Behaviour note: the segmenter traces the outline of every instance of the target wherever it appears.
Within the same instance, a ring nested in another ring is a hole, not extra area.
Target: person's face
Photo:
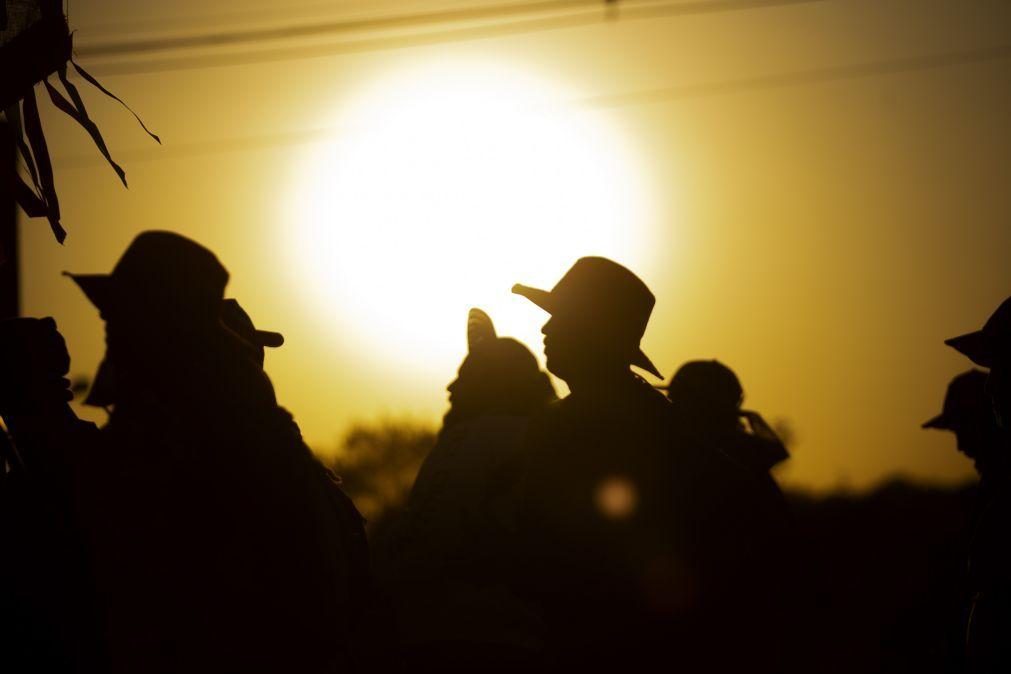
[[[566,381],[579,374],[606,370],[628,365],[631,361],[631,354],[626,346],[622,346],[623,340],[607,330],[607,326],[601,326],[579,314],[554,314],[543,326],[546,366],[551,373]]]
[[[958,451],[973,460],[977,460],[986,450],[985,445],[987,441],[982,430],[980,423],[967,420],[957,425],[953,430],[956,437],[957,447]]]
[[[446,388],[449,394],[449,402],[451,405],[458,404],[463,400],[471,397],[475,388],[478,383],[472,356],[468,355],[464,360],[457,372],[457,376]]]
[[[1011,432],[1011,359],[1006,358],[994,363],[987,380],[986,387],[987,393],[992,403],[994,416],[997,424],[1005,433]]]
[[[560,315],[553,315],[542,327],[543,341],[547,369],[563,380],[568,380],[574,372],[578,371],[585,358],[587,347],[583,332],[573,319]]]

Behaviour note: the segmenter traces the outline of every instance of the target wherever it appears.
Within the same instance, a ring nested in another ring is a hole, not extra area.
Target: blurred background
[[[83,94],[131,185],[125,191],[79,126],[43,100],[42,111],[69,236],[61,248],[43,220],[21,222],[24,312],[55,316],[73,354],[73,374],[91,377],[104,349],[98,314],[60,271],[108,272],[135,234],[151,228],[175,229],[213,248],[232,273],[228,294],[240,300],[260,327],[284,332],[287,344],[267,355],[266,369],[315,450],[351,468],[355,429],[394,427],[430,434],[446,407],[445,389],[464,354],[467,309],[476,305],[490,312],[501,334],[517,336],[541,356],[539,309],[508,292],[514,281],[549,288],[580,255],[601,254],[625,263],[644,278],[659,298],[643,346],[666,375],[688,359],[718,358],[736,370],[747,392],[746,404],[789,431],[792,456],[777,476],[792,489],[817,492],[875,487],[899,476],[944,487],[964,482],[973,472],[948,434],[920,430],[920,423],[939,412],[946,383],[969,364],[941,340],[979,327],[1011,287],[1010,166],[1011,4],[998,0],[701,0],[621,2],[533,1],[246,0],[138,2],[70,0],[68,10],[79,62],[132,106],[164,141],[157,147],[118,105],[86,87]]]

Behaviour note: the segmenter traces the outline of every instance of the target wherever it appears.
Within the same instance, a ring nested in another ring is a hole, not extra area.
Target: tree
[[[340,476],[346,491],[370,523],[370,529],[404,505],[422,463],[435,444],[437,432],[429,426],[406,420],[384,420],[373,424],[360,423],[353,426],[345,436],[336,456],[330,462],[331,469]]]

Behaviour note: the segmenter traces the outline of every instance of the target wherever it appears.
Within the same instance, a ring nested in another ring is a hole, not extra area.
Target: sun
[[[650,254],[648,239],[649,198],[632,145],[607,113],[582,109],[568,103],[580,93],[528,70],[496,64],[460,64],[440,62],[401,68],[342,100],[328,122],[334,133],[295,162],[287,234],[291,264],[310,313],[324,318],[333,330],[356,335],[362,358],[404,372],[447,374],[455,368],[465,352],[465,330],[468,308],[476,306],[488,311],[501,334],[518,337],[541,356],[539,328],[545,317],[509,289],[515,281],[550,287],[579,256],[601,254],[634,268]]]

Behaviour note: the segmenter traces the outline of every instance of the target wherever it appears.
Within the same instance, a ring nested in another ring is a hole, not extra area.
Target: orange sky
[[[239,298],[260,325],[285,332],[287,345],[268,355],[267,369],[308,439],[320,452],[332,449],[350,421],[405,415],[434,422],[445,408],[444,385],[453,378],[457,356],[427,357],[410,331],[384,335],[384,352],[365,353],[375,330],[339,304],[328,306],[307,285],[288,243],[301,230],[294,201],[306,157],[339,127],[336,117],[369,87],[416,67],[503,64],[556,84],[565,108],[605,124],[629,151],[647,206],[602,250],[552,250],[559,261],[620,247],[620,233],[637,231],[635,267],[659,297],[644,348],[667,374],[687,359],[717,357],[735,369],[745,385],[748,406],[790,422],[797,435],[794,457],[780,475],[791,483],[820,488],[869,485],[895,473],[953,482],[972,473],[947,435],[918,429],[939,408],[947,381],[969,364],[941,343],[944,338],[977,327],[1011,290],[1011,193],[1009,189],[1011,57],[981,58],[978,50],[1011,43],[1011,7],[1001,2],[839,0],[692,15],[628,14],[560,28],[404,47],[403,36],[351,49],[348,42],[378,37],[361,33],[258,46],[254,49],[296,49],[303,58],[263,59],[244,47],[109,57],[89,56],[86,47],[131,38],[437,9],[476,3],[356,1],[286,6],[263,2],[195,2],[131,3],[109,0],[70,5],[82,62],[138,111],[166,144],[153,147],[126,112],[86,89],[87,103],[131,181],[124,191],[81,129],[41,103],[69,237],[59,248],[41,220],[22,227],[25,313],[56,316],[72,350],[74,373],[92,373],[102,350],[101,322],[60,271],[108,271],[131,238],[142,229],[167,228],[187,234],[216,250],[233,275],[228,294]],[[959,54],[950,65],[860,77],[840,66],[877,62],[897,71],[935,54]],[[533,342],[544,316],[522,305],[501,329]],[[502,251],[455,250],[451,241],[435,245],[440,273],[452,274],[459,261]],[[488,303],[506,305],[511,281],[551,284],[565,269],[537,268],[537,278],[511,277]],[[820,70],[813,82],[766,80],[767,75]],[[455,325],[444,327],[462,349],[467,306],[460,306]],[[402,280],[418,298],[434,279],[423,274]],[[403,172],[385,186],[391,200],[404,194]],[[388,273],[381,251],[369,250],[360,255]],[[216,59],[262,61],[241,65],[207,65]],[[414,349],[424,368],[403,366]]]

